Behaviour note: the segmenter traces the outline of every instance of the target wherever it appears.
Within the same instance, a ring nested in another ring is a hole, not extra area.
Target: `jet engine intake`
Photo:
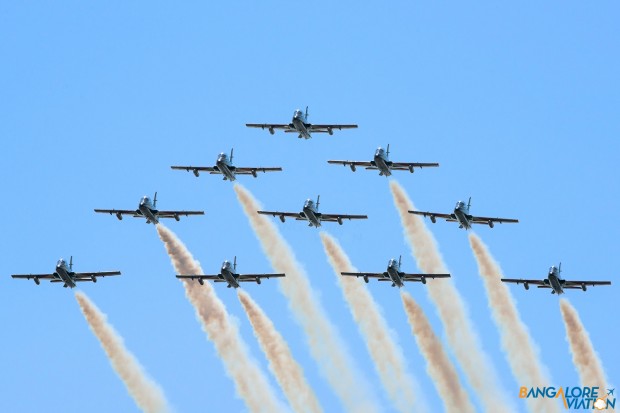
[[[122,220],[123,218],[122,214],[119,212],[118,213],[117,211],[116,216],[118,220]]]

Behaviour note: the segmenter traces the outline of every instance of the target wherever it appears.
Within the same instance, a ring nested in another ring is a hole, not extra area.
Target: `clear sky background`
[[[613,286],[569,291],[566,296],[577,309],[614,384],[619,378],[618,333],[619,138],[620,8],[617,2],[556,1],[515,3],[475,2],[435,5],[407,2],[364,4],[357,2],[234,2],[169,4],[161,2],[94,2],[0,2],[0,121],[3,230],[0,245],[0,323],[4,330],[0,360],[0,411],[128,412],[137,410],[78,308],[73,292],[55,284],[10,279],[10,274],[52,272],[57,258],[73,256],[76,271],[122,270],[123,276],[79,286],[101,308],[178,412],[246,411],[212,346],[205,338],[153,226],[141,220],[94,214],[93,208],[135,209],[140,197],[157,191],[161,209],[205,209],[206,215],[167,223],[209,272],[217,271],[222,261],[237,255],[240,272],[272,271],[228,181],[169,169],[174,163],[212,166],[218,153],[234,147],[237,166],[283,166],[284,172],[238,179],[269,209],[299,211],[305,199],[321,193],[321,211],[370,215],[368,220],[323,227],[341,243],[358,270],[383,271],[389,258],[403,254],[403,270],[416,272],[386,180],[375,173],[326,164],[327,159],[370,160],[376,147],[390,143],[393,161],[440,162],[440,168],[394,174],[419,209],[450,212],[457,200],[472,196],[473,214],[519,218],[520,224],[475,228],[509,277],[543,278],[549,266],[562,261],[565,278],[612,279]],[[295,221],[276,222],[308,274],[315,291],[385,412],[393,412],[320,244],[319,231]],[[456,284],[464,297],[481,341],[519,412],[526,404],[517,398],[519,383],[513,378],[501,348],[466,232],[446,222],[430,226]],[[511,291],[557,387],[578,385],[556,297],[545,291],[514,286]],[[283,333],[327,412],[342,408],[311,358],[303,335],[274,279],[245,287]],[[376,281],[367,286],[381,306],[428,401],[439,400],[406,321],[398,291]],[[244,123],[288,123],[295,109],[309,105],[311,123],[358,123],[360,129],[300,140],[295,135],[247,129]],[[269,372],[235,292],[217,285],[217,293],[235,318],[254,358]],[[405,287],[423,307],[444,344],[445,334],[423,285],[410,284]]]

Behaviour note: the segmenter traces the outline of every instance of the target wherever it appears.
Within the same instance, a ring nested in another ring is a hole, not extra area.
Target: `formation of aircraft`
[[[176,275],[177,278],[182,279],[198,280],[201,285],[204,285],[204,280],[210,280],[216,282],[226,282],[228,288],[240,288],[239,282],[256,282],[257,284],[261,284],[261,278],[276,278],[285,277],[285,273],[275,273],[271,274],[267,273],[253,274],[240,274],[236,273],[236,255],[232,266],[230,261],[226,260],[222,263],[220,273],[211,275],[195,274],[190,274]]]
[[[551,266],[545,279],[522,279],[502,278],[501,281],[508,283],[523,284],[525,289],[529,291],[529,285],[535,285],[539,288],[552,289],[551,294],[555,294],[559,295],[563,294],[565,289],[579,289],[586,291],[588,286],[607,285],[611,285],[611,281],[584,281],[566,280],[561,277],[561,262],[558,267],[555,266]]]
[[[115,215],[119,220],[123,220],[123,215],[130,215],[136,218],[146,218],[146,223],[158,224],[160,218],[173,218],[177,221],[179,221],[181,216],[200,215],[204,215],[204,211],[165,210],[158,210],[156,206],[157,198],[157,193],[156,191],[152,202],[148,196],[143,196],[139,202],[138,209],[134,210],[99,209],[93,210],[97,213],[108,213],[111,215]]]
[[[388,177],[392,175],[391,171],[408,171],[413,174],[415,167],[423,168],[426,167],[438,167],[439,163],[413,163],[393,162],[389,160],[389,143],[387,146],[387,151],[380,147],[375,150],[373,161],[359,161],[337,160],[332,160],[326,161],[331,164],[340,164],[344,166],[349,166],[354,173],[357,166],[363,167],[367,170],[379,170],[379,175],[382,176]]]
[[[254,128],[269,129],[270,134],[274,134],[276,129],[284,130],[287,133],[298,133],[298,138],[311,139],[311,133],[327,133],[332,136],[334,130],[350,129],[359,127],[355,124],[312,124],[308,122],[308,107],[306,107],[305,115],[300,109],[295,110],[291,123],[285,124],[246,124],[247,127]]]
[[[503,218],[483,217],[470,215],[471,197],[466,205],[463,201],[458,201],[452,214],[447,214],[423,211],[408,211],[410,214],[421,215],[425,217],[429,216],[433,224],[436,222],[436,218],[440,218],[444,219],[448,222],[459,222],[459,228],[470,229],[472,224],[482,224],[487,225],[491,228],[493,228],[495,222],[500,223],[519,223],[518,219]]]
[[[404,286],[404,282],[421,282],[422,284],[426,284],[428,278],[450,278],[451,274],[423,274],[405,273],[400,271],[402,255],[400,256],[398,261],[391,259],[388,262],[387,270],[381,273],[363,272],[341,272],[341,276],[349,276],[362,277],[367,284],[370,278],[376,278],[380,281],[385,281],[392,282],[392,287],[396,287],[400,288]]]
[[[282,171],[282,167],[237,167],[233,165],[233,149],[231,149],[230,158],[223,152],[218,155],[215,166],[211,167],[193,166],[171,166],[171,169],[176,170],[181,170],[192,171],[197,178],[200,171],[210,172],[208,174],[222,174],[224,180],[228,180],[232,182],[236,180],[236,175],[252,175],[255,179],[257,176],[257,172],[269,172]]]
[[[13,274],[11,278],[22,279],[33,279],[36,285],[40,285],[40,280],[44,279],[48,279],[53,283],[63,283],[63,287],[75,288],[77,282],[97,282],[97,277],[101,277],[121,275],[121,271],[110,271],[88,272],[77,273],[73,271],[72,255],[69,264],[61,257],[58,261],[54,272],[45,274]]]
[[[342,225],[344,219],[352,220],[355,219],[368,219],[367,215],[330,214],[324,214],[319,211],[319,207],[320,195],[319,195],[315,204],[311,199],[307,199],[304,203],[302,211],[297,213],[293,212],[267,211],[257,211],[258,214],[277,216],[280,218],[281,222],[285,222],[285,217],[291,217],[299,221],[307,221],[309,222],[308,226],[321,227],[321,222],[337,222]]]

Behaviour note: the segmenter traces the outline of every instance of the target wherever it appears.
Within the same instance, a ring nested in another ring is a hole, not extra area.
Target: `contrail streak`
[[[550,381],[546,368],[540,360],[539,352],[529,333],[528,329],[521,319],[512,296],[507,286],[500,281],[502,270],[492,257],[486,246],[477,235],[470,233],[468,238],[478,264],[480,274],[483,280],[494,321],[499,330],[503,349],[515,377],[518,383],[526,383],[528,387],[544,387],[549,385]],[[527,398],[528,406],[530,411],[551,413],[560,411],[558,404],[543,398]]]
[[[486,411],[510,411],[514,410],[509,404],[505,390],[501,388],[498,376],[490,361],[481,348],[480,341],[470,320],[466,306],[459,292],[451,281],[430,283],[427,286],[430,297],[436,305],[447,335],[448,342],[455,353],[457,359],[470,383],[480,398]],[[404,230],[405,236],[412,248],[413,255],[420,269],[427,273],[447,273],[448,271],[440,255],[435,239],[425,225],[420,217],[406,212],[415,208],[400,185],[394,181],[390,181],[390,187]]]
[[[354,365],[336,329],[330,322],[314,293],[307,276],[296,259],[291,249],[272,222],[267,218],[256,213],[260,206],[250,193],[239,184],[235,184],[234,189],[247,217],[275,271],[287,273],[280,281],[280,289],[289,301],[289,305],[294,315],[305,331],[312,356],[317,362],[332,387],[343,403],[346,410],[350,412],[374,412],[378,410],[370,388]]]
[[[600,359],[593,346],[588,333],[581,321],[577,311],[566,299],[560,299],[560,307],[567,334],[567,337],[573,357],[573,362],[579,374],[582,386],[600,386],[603,390],[608,382]]]
[[[368,291],[365,285],[358,280],[351,277],[342,277],[340,272],[357,272],[337,241],[325,232],[320,233],[323,246],[336,275],[350,309],[362,335],[385,388],[390,398],[401,412],[411,412],[417,410],[428,410],[425,403],[421,403],[416,396],[419,391],[419,385],[406,370],[406,365],[402,350],[392,338],[390,331],[378,305]]]
[[[249,356],[247,348],[236,327],[230,320],[224,305],[216,295],[212,286],[207,283],[203,285],[191,282],[183,281],[187,297],[195,309],[197,317],[209,339],[213,342],[218,353],[224,363],[227,372],[232,378],[235,384],[237,392],[244,401],[251,412],[275,412],[283,410],[266,378],[254,360]],[[156,229],[160,238],[164,243],[168,254],[177,273],[182,274],[203,274],[203,270],[182,242],[178,239],[174,233],[159,223]]]
[[[295,360],[288,345],[282,336],[276,329],[273,323],[254,300],[245,292],[237,290],[239,299],[246,312],[260,345],[268,360],[270,368],[278,381],[294,411],[299,412],[316,413],[323,412],[314,392],[305,379],[303,369]]]
[[[401,290],[401,297],[412,331],[420,350],[427,362],[427,370],[435,385],[436,390],[442,397],[446,412],[463,413],[476,411],[462,385],[459,380],[457,371],[445,351],[442,343],[435,334],[427,318],[422,309],[407,292]]]
[[[170,411],[169,405],[159,385],[150,378],[136,359],[125,346],[122,338],[107,321],[106,315],[82,292],[76,292],[75,296],[84,315],[93,333],[97,336],[113,367],[124,383],[129,393],[142,411],[150,413],[161,413]]]

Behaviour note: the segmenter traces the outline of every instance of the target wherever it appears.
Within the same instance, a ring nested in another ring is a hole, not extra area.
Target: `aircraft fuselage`
[[[76,287],[75,283],[72,276],[73,272],[68,270],[64,261],[65,260],[60,260],[57,264],[55,274],[64,282],[64,286],[72,288]]]
[[[385,152],[382,148],[378,148],[375,153],[374,160],[370,163],[379,169],[381,175],[387,176],[385,177],[391,176],[391,172]]]
[[[399,273],[399,266],[397,261],[393,259],[391,259],[388,264],[387,271],[388,275],[392,281],[393,282],[393,286],[400,288],[404,286],[404,284],[401,277]]]
[[[138,208],[141,213],[145,216],[147,220],[147,224],[150,223],[157,224],[160,222],[154,212],[155,210],[151,201],[149,197],[145,196],[141,200]]]
[[[217,170],[223,174],[224,178],[232,182],[236,180],[236,176],[232,169],[232,165],[229,161],[226,154],[222,153],[217,157],[216,166]]]
[[[454,210],[454,214],[456,218],[460,225],[460,228],[463,228],[467,230],[471,228],[471,224],[469,218],[468,219],[469,213],[469,209],[463,201],[458,201],[456,205]]]
[[[296,110],[292,119],[292,124],[299,134],[299,138],[310,139],[311,135],[306,126],[306,118],[301,110]]]
[[[549,285],[552,289],[552,293],[554,293],[560,295],[564,293],[561,279],[555,267],[552,267],[549,272],[548,277],[544,282]]]
[[[312,200],[308,199],[305,203],[303,208],[303,212],[306,218],[309,222],[310,227],[311,226],[318,227],[316,228],[321,227],[321,222],[318,216]]]
[[[228,287],[237,288],[239,288],[239,284],[235,276],[234,270],[231,265],[229,261],[225,261],[222,265],[221,272],[221,274],[228,284]]]

